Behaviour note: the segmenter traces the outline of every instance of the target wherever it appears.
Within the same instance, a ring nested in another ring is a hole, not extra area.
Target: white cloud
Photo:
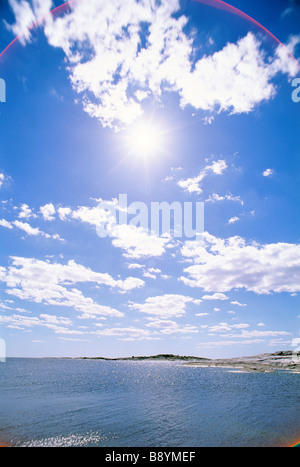
[[[201,328],[205,329],[208,336],[219,335],[227,340],[213,342],[207,342],[199,345],[202,347],[208,347],[229,346],[259,343],[266,342],[269,340],[269,345],[277,345],[281,342],[273,342],[275,337],[290,336],[290,333],[283,331],[267,331],[249,330],[250,325],[247,323],[241,323],[232,325],[225,322],[224,322],[211,326],[201,326]],[[257,326],[265,326],[262,323]],[[228,340],[229,339],[235,339],[233,340]]]
[[[13,266],[9,268],[9,273],[7,277],[7,283],[11,286],[16,285],[15,280],[17,278],[31,276],[40,278],[37,282],[69,284],[74,284],[80,282],[94,282],[99,285],[103,285],[119,289],[123,291],[128,291],[143,286],[145,282],[140,279],[131,277],[124,280],[119,279],[115,280],[107,273],[98,273],[71,260],[66,264],[54,263],[30,258],[12,257]]]
[[[99,273],[95,272],[90,269],[78,264],[74,261],[70,261],[66,264],[54,263],[30,258],[12,257],[12,265],[6,269],[1,267],[0,276],[0,280],[6,283],[7,288],[6,293],[16,296],[20,299],[51,305],[71,307],[82,313],[81,317],[88,318],[100,316],[123,316],[123,313],[108,306],[100,305],[90,298],[85,297],[81,291],[74,288],[74,285],[80,283],[84,284],[95,283],[98,285],[110,287],[118,290],[123,293],[134,289],[143,286],[145,282],[140,279],[131,277],[122,280],[120,279],[116,280],[106,273]]]
[[[133,303],[129,304],[130,308],[140,311],[140,312],[160,317],[162,319],[176,317],[180,317],[186,314],[186,308],[189,303],[198,305],[200,301],[187,296],[172,294],[166,294],[159,296],[151,297],[147,298],[143,304]]]
[[[212,203],[224,201],[231,201],[241,203],[239,204],[244,205],[244,201],[239,197],[241,196],[235,196],[230,193],[223,196],[217,195],[219,194],[213,193],[215,194],[210,195],[206,202],[212,202]]]
[[[267,169],[263,172],[263,176],[265,177],[269,177],[271,176],[276,172],[272,169]]]
[[[241,307],[247,307],[247,304],[243,304],[237,301],[232,301],[231,304],[234,305]]]
[[[231,224],[233,224],[239,221],[241,219],[237,216],[233,216],[235,217],[230,218],[228,222],[229,226]]]
[[[162,181],[164,182],[168,182],[174,180],[174,178],[184,169],[181,167],[171,167],[171,175],[166,176]]]
[[[149,96],[149,92],[145,91],[137,90],[139,91],[136,91],[135,95],[137,99],[139,102],[145,99]]]
[[[239,334],[229,334],[225,336],[228,337],[233,338],[231,337],[243,338],[247,339],[252,338],[265,338],[281,336],[287,336],[291,334],[291,333],[284,331],[259,331],[255,330],[251,331],[245,330],[241,330],[243,331]]]
[[[67,217],[70,216],[71,212],[71,209],[67,207],[63,208],[64,207],[61,207],[57,210],[59,218],[63,221],[66,220]]]
[[[69,329],[68,327],[72,326],[72,321],[66,318],[62,317],[52,316],[44,314],[40,315],[40,317],[31,317],[14,314],[9,316],[5,315],[0,315],[0,323],[11,329],[28,330],[36,326],[41,327],[45,327],[52,330],[57,334],[71,334],[80,335],[84,332],[74,329]]]
[[[235,44],[229,43],[220,51],[210,56],[204,57],[196,63],[194,71],[184,78],[181,93],[181,104],[184,106],[190,104],[197,109],[228,111],[232,113],[239,113],[250,112],[260,103],[273,97],[275,93],[275,88],[270,82],[270,72],[269,67],[264,61],[263,53],[260,50],[260,44],[253,34],[249,33],[247,36],[241,39]]]
[[[36,237],[41,236],[45,238],[50,239],[52,238],[54,240],[65,241],[57,234],[55,234],[51,235],[42,231],[37,227],[32,227],[30,224],[16,220],[16,221],[11,222],[6,225],[2,224],[8,228],[10,228],[9,225],[10,224],[10,226],[14,226],[20,230],[24,231],[27,235]]]
[[[109,236],[114,247],[122,249],[126,258],[136,260],[148,257],[158,257],[163,255],[166,251],[166,249],[172,246],[172,239],[168,236],[159,236],[141,227],[128,223],[117,223],[118,213],[124,213],[128,214],[128,208],[121,206],[118,199],[107,200],[97,199],[98,205],[93,207],[85,206],[79,206],[75,211],[68,208],[59,208],[58,213],[61,220],[71,219],[75,219],[94,227],[101,238]]]
[[[207,327],[210,333],[222,333],[233,330],[237,329],[237,330],[249,328],[251,326],[250,325],[246,323],[242,323],[234,325],[230,325],[227,323],[220,323],[217,325]]]
[[[204,125],[211,125],[215,119],[213,116],[207,116],[203,119]]]
[[[157,268],[148,268],[143,272],[143,276],[147,278],[156,279],[157,277],[157,275],[161,275],[161,270]]]
[[[24,222],[23,219],[37,218],[37,216],[33,211],[28,205],[24,203],[20,208],[14,207],[14,211],[15,210],[19,209],[18,218],[23,220],[8,221],[4,219],[0,220],[0,226],[4,227],[11,230],[14,228],[16,228],[24,232],[29,236],[38,237],[40,236],[49,239],[64,241],[59,234],[53,234],[51,235],[43,231],[38,227],[34,227],[27,222]],[[41,208],[44,219],[52,220],[52,214],[55,206],[49,204]]]
[[[286,45],[286,47],[279,46],[276,50],[274,61],[272,63],[271,67],[273,74],[280,72],[285,73],[291,78],[296,77],[299,72],[299,64],[297,60],[293,59],[289,53],[295,54],[296,48],[300,42],[300,35],[293,35],[289,37],[289,41]]]
[[[141,340],[150,340],[158,338],[152,335],[150,330],[142,329],[131,326],[126,328],[108,328],[95,331],[94,334],[99,336],[116,337],[120,338],[122,337],[124,338],[120,340],[130,341]]]
[[[53,221],[55,218],[56,211],[54,205],[51,203],[45,205],[40,207],[40,212],[45,220],[48,221]]]
[[[222,347],[232,347],[236,345],[250,345],[262,343],[264,341],[261,339],[249,339],[247,340],[240,340],[229,341],[231,340],[225,341],[210,341],[201,343],[197,345],[198,348],[207,349]]]
[[[12,228],[13,230],[13,226],[12,223],[4,219],[1,219],[0,222],[0,226],[4,227],[11,230]]]
[[[219,300],[224,301],[230,299],[225,294],[221,293],[216,293],[212,295],[206,295],[202,297],[202,300]]]
[[[137,76],[136,82],[140,85],[136,86],[133,94],[129,95],[128,84],[134,81],[130,69],[134,66],[141,41],[141,23],[151,23],[154,14],[149,1],[137,3],[133,0],[124,2],[117,0],[110,2],[100,0],[88,2],[84,0],[74,5],[70,14],[56,20],[48,21],[45,31],[51,45],[63,48],[71,66],[71,79],[73,87],[81,95],[85,111],[90,115],[100,120],[103,126],[114,126],[116,122],[129,124],[142,114],[140,99],[146,96],[147,91],[142,83],[137,82],[143,78]],[[80,52],[83,43],[87,44],[91,57],[88,61],[85,52]],[[73,47],[75,43],[79,45],[76,52]],[[87,97],[86,92],[87,90],[93,98]]]
[[[13,11],[16,20],[15,24],[11,25],[6,23],[7,28],[12,31],[15,36],[21,36],[20,39],[21,43],[24,44],[30,40],[31,34],[27,28],[36,20],[36,18],[29,3],[27,1],[23,0],[20,3],[16,0],[9,0],[9,3]]]
[[[161,256],[166,252],[166,248],[170,241],[169,237],[159,237],[156,235],[145,231],[142,227],[138,227],[131,225],[117,225],[114,230],[112,243],[114,246],[125,250],[124,257],[136,259],[147,257],[157,257]]]
[[[15,220],[17,221],[13,221],[12,223],[14,226],[28,234],[30,236],[43,236],[47,238],[48,238],[52,237],[48,234],[42,231],[37,227],[33,227],[29,224],[24,222],[19,221]]]
[[[193,260],[194,264],[186,268],[185,272],[189,277],[181,277],[182,281],[189,286],[198,287],[208,292],[227,292],[234,289],[244,289],[260,294],[288,292],[292,293],[300,291],[300,245],[286,243],[264,244],[248,241],[240,237],[232,237],[228,239],[221,239],[205,233],[202,241],[186,242],[182,248],[182,255],[188,259]]]
[[[5,183],[10,181],[12,180],[11,177],[6,175],[2,173],[0,173],[0,190],[1,188]]]
[[[128,265],[128,269],[142,269],[146,266],[136,263],[132,263]]]
[[[72,216],[72,218],[80,220],[80,221],[91,225],[97,228],[101,228],[105,226],[109,234],[111,230],[115,225],[115,218],[110,210],[110,209],[118,209],[117,200],[109,201],[98,200],[99,204],[93,207],[81,206],[74,210],[71,214],[66,211],[60,211],[64,218],[67,216]],[[105,207],[107,204],[107,210]]]
[[[144,278],[145,277],[147,278],[154,279],[154,280],[158,277],[154,274],[152,274],[146,271],[143,273]]]
[[[18,216],[21,219],[28,219],[32,217],[34,218],[37,217],[32,211],[32,209],[26,204],[22,204]]]
[[[41,314],[40,317],[42,319],[46,321],[47,323],[64,325],[69,326],[73,323],[72,322],[70,319],[66,318],[58,318],[57,316],[45,314]]]
[[[161,274],[161,278],[164,280],[172,279],[171,278],[172,276],[165,274]]]
[[[19,39],[23,45],[24,45],[31,40],[31,32],[28,28],[38,19],[40,19],[50,11],[53,5],[52,0],[32,0],[30,4],[27,0],[9,0],[9,4],[14,14],[16,21],[12,26],[6,22],[5,23],[8,29],[12,31],[16,35],[14,36],[19,36]]]
[[[185,29],[189,19],[180,13],[180,2],[176,0],[161,0],[161,2],[128,0],[124,1],[120,0],[82,0],[70,4],[70,11],[63,16],[55,18],[50,15],[44,20],[44,30],[50,45],[61,48],[64,52],[67,59],[71,82],[74,89],[79,95],[84,109],[90,116],[98,119],[102,125],[117,128],[130,124],[143,114],[142,102],[148,95],[161,100],[163,92],[172,91],[179,95],[181,108],[191,105],[195,109],[236,113],[250,112],[259,104],[274,97],[276,90],[272,80],[280,71],[294,77],[298,69],[282,46],[278,47],[274,57],[267,59],[259,41],[252,32],[235,43],[229,43],[222,49],[211,55],[202,56],[197,62],[193,58],[197,50],[194,33],[188,36]],[[23,44],[30,39],[31,33],[26,27],[35,20],[37,16],[48,11],[51,5],[50,0],[33,0],[32,8],[26,1],[9,0],[16,19],[15,24],[7,27],[16,34],[24,33],[21,38]],[[293,36],[287,46],[294,48],[299,40],[298,36]]]
[[[163,319],[157,318],[150,318],[152,317],[146,319],[150,322],[145,326],[157,329],[158,329],[160,333],[165,335],[180,334],[191,334],[198,333],[198,329],[196,326],[188,325],[181,325],[176,322],[172,320]]]
[[[217,175],[221,175],[226,170],[227,166],[226,162],[223,160],[219,160],[214,162],[210,165],[208,165],[202,169],[197,177],[186,179],[188,180],[182,180],[178,182],[178,185],[186,191],[190,193],[194,193],[201,194],[203,190],[199,184],[210,174],[208,173],[213,173]]]

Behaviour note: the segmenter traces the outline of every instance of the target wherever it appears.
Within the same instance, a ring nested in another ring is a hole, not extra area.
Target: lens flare
[[[134,125],[126,131],[125,142],[126,147],[129,154],[138,158],[151,158],[156,156],[163,151],[164,142],[164,138],[163,131],[158,125],[152,122],[147,122],[143,121]]]

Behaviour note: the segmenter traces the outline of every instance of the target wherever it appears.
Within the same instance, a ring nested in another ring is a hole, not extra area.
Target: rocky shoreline
[[[198,367],[215,367],[231,368],[238,371],[257,372],[272,372],[282,370],[300,374],[300,359],[296,360],[293,356],[293,351],[278,351],[280,352],[262,354],[255,356],[225,359],[216,359],[214,360],[205,358],[190,356],[182,356],[170,354],[162,354],[150,356],[138,356],[114,358],[96,357],[81,357],[78,359],[91,360],[116,361],[179,361],[184,365]]]
[[[212,360],[208,359],[199,357],[189,356],[183,356],[171,354],[157,354],[159,355],[147,356],[143,356],[121,357],[116,358],[94,357],[79,357],[79,359],[92,360],[116,361],[142,361],[146,360],[163,361],[175,361],[198,362],[209,362]]]
[[[232,368],[238,371],[257,372],[272,372],[282,370],[300,374],[300,362],[293,358],[293,351],[282,351],[274,353],[257,355],[257,356],[226,359],[209,360],[205,362],[196,362],[198,361],[184,363],[187,365],[192,365],[196,367],[223,367]]]

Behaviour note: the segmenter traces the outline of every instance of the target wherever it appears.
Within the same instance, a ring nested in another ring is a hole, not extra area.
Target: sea
[[[9,359],[0,365],[0,440],[21,447],[172,447],[272,447],[290,446],[300,439],[300,375],[281,371],[270,373],[242,372],[231,368],[202,368],[184,364],[180,361],[112,361],[73,359]]]

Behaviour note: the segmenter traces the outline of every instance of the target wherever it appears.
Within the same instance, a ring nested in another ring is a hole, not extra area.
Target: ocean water
[[[36,359],[10,359],[0,365],[0,439],[18,446],[85,446],[118,447],[163,447],[288,446],[300,439],[300,375],[283,372],[269,373],[237,373],[229,369],[188,367],[179,362],[147,361],[116,361]]]

